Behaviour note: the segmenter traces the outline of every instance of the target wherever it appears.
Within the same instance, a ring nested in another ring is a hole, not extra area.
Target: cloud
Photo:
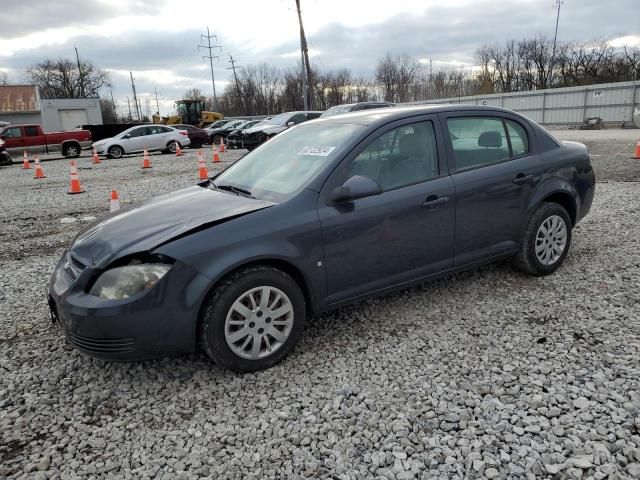
[[[208,20],[218,31],[218,43],[223,47],[214,52],[221,57],[214,64],[217,93],[221,92],[232,76],[228,61],[231,53],[240,66],[263,62],[282,67],[299,66],[299,41],[296,12],[289,1],[237,0],[233,7],[223,11],[210,0],[192,0],[188,9],[202,19],[203,26],[183,19],[174,2],[143,0],[68,0],[62,8],[50,0],[31,0],[27,2],[11,2],[3,8],[3,18],[21,21],[5,21],[1,31],[0,64],[13,80],[20,80],[24,68],[45,58],[74,57],[73,45],[77,46],[81,57],[90,60],[111,73],[114,97],[126,106],[126,96],[130,94],[129,70],[133,71],[138,92],[142,95],[154,95],[157,87],[160,103],[170,105],[189,88],[198,88],[208,95],[212,91],[209,64],[201,58],[208,51],[198,48]],[[387,53],[396,54],[406,53],[426,63],[431,59],[434,69],[470,67],[474,64],[474,51],[481,45],[543,34],[551,38],[555,24],[555,13],[550,2],[535,0],[448,0],[396,0],[391,4],[386,0],[324,0],[320,1],[302,0],[303,12],[313,67],[322,70],[348,68],[356,75],[371,76],[378,59]],[[640,26],[637,21],[637,0],[584,0],[564,3],[561,11],[558,37],[562,41],[585,41],[597,38],[617,38],[616,44],[640,45]]]

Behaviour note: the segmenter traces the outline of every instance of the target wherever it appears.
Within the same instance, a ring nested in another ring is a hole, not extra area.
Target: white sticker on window
[[[306,146],[296,155],[303,155],[320,156],[325,157],[329,156],[336,147],[330,146]]]

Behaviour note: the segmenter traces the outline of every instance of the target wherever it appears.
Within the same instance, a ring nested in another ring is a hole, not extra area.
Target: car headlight
[[[170,269],[172,265],[164,264],[139,264],[113,268],[102,273],[92,287],[89,294],[107,299],[122,299],[130,297],[142,291],[153,288]]]

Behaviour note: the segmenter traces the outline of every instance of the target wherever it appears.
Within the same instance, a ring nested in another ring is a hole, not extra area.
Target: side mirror
[[[131,137],[131,136],[130,132],[129,134],[127,134],[122,138],[127,139]]]
[[[330,199],[332,203],[340,203],[366,197],[381,194],[382,190],[381,186],[373,180],[367,177],[357,175],[348,179],[343,185],[332,190],[330,194]]]
[[[291,127],[295,125],[295,122],[291,121],[289,122],[287,122],[286,126],[289,127]]]

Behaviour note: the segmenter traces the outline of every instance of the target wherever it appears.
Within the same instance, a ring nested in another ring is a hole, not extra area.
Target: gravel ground
[[[159,193],[193,184],[198,178],[194,151],[183,158],[155,155],[153,170],[139,170],[139,157],[105,161],[92,169],[84,159],[79,173],[87,194],[68,196],[68,165],[63,161],[45,163],[46,180],[35,181],[17,165],[0,169],[0,477],[21,478],[354,478],[501,478],[640,479],[640,183],[616,181],[629,179],[627,169],[612,159],[607,175],[605,158],[597,174],[611,181],[599,184],[591,214],[575,228],[573,245],[564,265],[555,275],[541,279],[522,275],[505,262],[355,305],[320,317],[309,324],[296,351],[277,367],[256,374],[238,375],[219,369],[202,354],[123,364],[96,361],[72,350],[49,321],[44,292],[55,261],[87,216],[99,217],[107,212],[109,190],[116,186],[124,203],[139,201]],[[243,152],[224,154],[224,165],[237,159]]]

